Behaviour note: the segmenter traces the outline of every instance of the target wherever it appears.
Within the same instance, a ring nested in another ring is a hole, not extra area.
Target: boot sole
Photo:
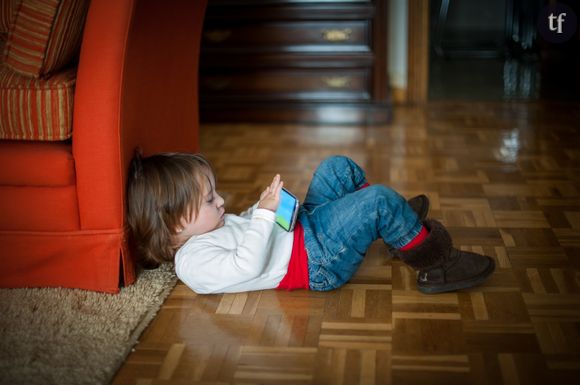
[[[434,294],[455,291],[463,289],[467,289],[481,284],[494,272],[495,268],[495,262],[493,259],[488,257],[490,262],[488,268],[478,275],[469,279],[450,283],[446,284],[427,286],[417,281],[417,287],[420,292],[424,294]]]

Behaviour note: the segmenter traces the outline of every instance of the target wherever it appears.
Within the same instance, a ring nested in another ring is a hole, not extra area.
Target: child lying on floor
[[[305,289],[324,291],[335,289],[345,284],[353,276],[372,242],[379,238],[389,245],[394,255],[419,272],[417,276],[417,288],[424,293],[438,293],[468,288],[482,283],[495,269],[494,259],[454,248],[449,234],[441,223],[425,218],[428,211],[428,199],[422,195],[407,201],[391,188],[381,185],[368,185],[364,172],[352,159],[336,155],[323,161],[315,172],[304,201],[299,210],[298,221],[294,231],[287,232],[275,223],[275,212],[278,206],[283,182],[278,174],[262,193],[257,203],[239,216],[225,213],[224,200],[216,190],[216,178],[209,162],[203,156],[183,153],[166,153],[143,158],[137,154],[132,162],[128,183],[128,225],[141,257],[155,263],[174,261],[177,276],[196,293],[225,293],[270,289]]]

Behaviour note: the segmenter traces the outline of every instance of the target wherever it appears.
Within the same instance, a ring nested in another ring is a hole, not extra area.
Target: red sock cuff
[[[361,186],[358,189],[357,187],[357,191],[360,190],[364,189],[365,188],[370,186],[371,185],[367,182]]]
[[[413,248],[421,244],[427,237],[429,233],[426,227],[422,226],[421,230],[410,242],[403,246],[400,250],[405,251]]]

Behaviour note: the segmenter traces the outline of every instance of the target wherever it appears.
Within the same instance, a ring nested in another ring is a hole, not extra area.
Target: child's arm
[[[249,226],[243,234],[243,240],[238,244],[232,244],[228,238],[223,240],[218,237],[202,236],[193,242],[188,243],[178,252],[183,254],[176,260],[176,272],[179,278],[188,286],[196,292],[202,294],[229,292],[228,288],[253,280],[263,272],[270,258],[269,240],[274,224],[268,217],[270,211],[258,208],[254,213]]]
[[[241,217],[247,218],[250,219],[255,209],[258,207],[259,201],[241,213],[240,214]]]
[[[229,288],[252,280],[261,275],[270,259],[272,246],[270,236],[275,225],[275,210],[279,203],[279,196],[282,185],[279,176],[276,176],[270,186],[262,193],[257,207],[252,214],[250,224],[241,236],[235,237],[229,234],[221,240],[219,230],[200,237],[195,242],[187,243],[179,253],[185,253],[184,257],[177,258],[176,270],[180,279],[195,291],[199,293],[216,293],[227,292]]]

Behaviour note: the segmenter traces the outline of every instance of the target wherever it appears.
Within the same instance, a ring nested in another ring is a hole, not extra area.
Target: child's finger
[[[276,188],[280,181],[280,175],[278,174],[276,174],[273,179],[271,185],[273,191]]]

